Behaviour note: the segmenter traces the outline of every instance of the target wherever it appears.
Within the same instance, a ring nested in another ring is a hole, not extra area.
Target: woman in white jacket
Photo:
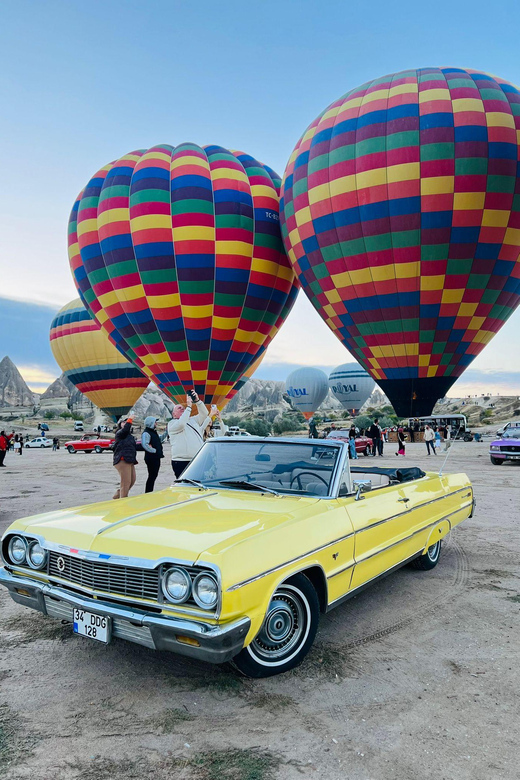
[[[205,406],[199,399],[197,394],[193,392],[187,396],[186,407],[181,404],[176,405],[173,410],[173,418],[168,425],[168,433],[171,445],[171,464],[176,477],[179,478],[189,463],[193,459],[204,443],[203,434],[210,418]],[[198,414],[191,418],[192,402],[196,403]]]

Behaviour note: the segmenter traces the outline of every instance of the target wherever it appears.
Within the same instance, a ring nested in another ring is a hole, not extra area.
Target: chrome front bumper
[[[34,609],[54,618],[73,622],[73,609],[77,607],[112,619],[112,636],[134,642],[156,650],[166,650],[211,663],[223,663],[232,659],[243,647],[250,625],[250,619],[245,617],[227,625],[213,626],[200,622],[167,617],[152,613],[69,592],[60,587],[19,576],[0,566],[0,584],[6,587],[15,602]],[[179,637],[187,638],[197,643],[189,644],[179,641]]]

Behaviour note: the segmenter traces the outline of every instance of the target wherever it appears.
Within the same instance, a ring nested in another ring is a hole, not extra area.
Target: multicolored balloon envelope
[[[279,177],[269,168],[243,152],[232,152],[218,146],[198,146],[186,143],[176,147],[164,145],[133,152],[104,167],[90,180],[73,207],[69,225],[69,254],[76,285],[85,305],[125,356],[174,400],[183,401],[187,390],[194,388],[205,402],[222,406],[235,386],[267,346],[289,312],[297,293],[297,280],[283,248],[279,224]]]
[[[292,406],[297,410],[303,413],[306,419],[310,419],[328,395],[328,381],[325,373],[319,369],[308,367],[303,367],[293,371],[286,379],[286,391],[291,400]]]
[[[75,299],[61,309],[52,321],[50,335],[50,343],[53,354],[65,377],[70,381],[93,403],[109,415],[116,421],[131,409],[149,384],[149,380],[117,350],[109,340],[106,334],[92,318],[83,305],[80,299]]]
[[[357,363],[351,363],[347,364],[343,364],[334,369],[329,376],[329,386],[336,398],[341,402],[342,406],[353,414],[357,414],[366,401],[367,401],[375,387],[375,383],[371,376]]]
[[[289,160],[282,188],[281,215],[282,231],[291,262],[309,299],[337,336],[386,393],[399,416],[429,414],[438,398],[442,397],[513,312],[520,300],[520,178],[518,174],[520,115],[520,92],[514,85],[480,72],[455,68],[426,68],[388,75],[353,90],[329,106],[306,130]]]

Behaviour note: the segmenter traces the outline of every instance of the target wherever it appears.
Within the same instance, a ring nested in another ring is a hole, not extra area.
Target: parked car
[[[99,426],[101,432],[110,432],[113,430],[107,425],[103,424],[103,425],[93,427],[92,430],[93,433],[98,433],[98,428]]]
[[[241,429],[237,426],[230,426],[225,434],[226,437],[250,437],[251,435],[250,433]]]
[[[84,426],[82,421],[80,421],[76,420],[74,424],[74,431],[79,432],[80,432],[84,431]]]
[[[357,435],[355,441],[356,453],[368,456],[372,448],[373,442],[371,438],[365,436]],[[349,439],[349,430],[333,430],[328,434],[327,439],[335,439],[345,441],[348,443]]]
[[[78,440],[73,440],[65,443],[65,448],[72,454],[79,452],[84,452],[86,455],[92,452],[101,453],[106,450],[110,450],[113,443],[114,439],[102,438],[98,438],[97,436],[86,434]]]
[[[501,438],[494,441],[490,444],[490,460],[493,465],[501,465],[507,460],[520,460],[520,427],[518,429],[511,427],[502,434]]]
[[[520,439],[520,420],[516,420],[514,421],[509,421],[502,426],[496,433],[497,436],[500,437],[507,431],[514,431]]]
[[[37,437],[32,439],[33,440],[28,441],[24,444],[25,448],[48,448],[52,447],[52,441],[42,435],[41,437]]]
[[[472,484],[464,473],[439,476],[416,468],[350,468],[347,444],[340,440],[323,441],[279,438],[230,440],[222,438],[208,440],[177,482],[164,491],[16,520],[3,535],[0,580],[15,601],[61,621],[73,623],[73,632],[106,643],[118,637],[149,647],[216,663],[232,661],[241,672],[252,677],[265,677],[289,670],[301,662],[314,642],[320,615],[343,603],[373,582],[409,562],[421,572],[437,566],[443,540],[455,526],[473,514],[474,502]]]

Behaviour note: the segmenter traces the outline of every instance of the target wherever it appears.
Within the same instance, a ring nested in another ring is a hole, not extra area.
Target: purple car
[[[490,446],[490,457],[492,465],[500,465],[507,460],[520,460],[520,432],[515,432],[506,430],[503,434],[501,439],[493,441]]]

